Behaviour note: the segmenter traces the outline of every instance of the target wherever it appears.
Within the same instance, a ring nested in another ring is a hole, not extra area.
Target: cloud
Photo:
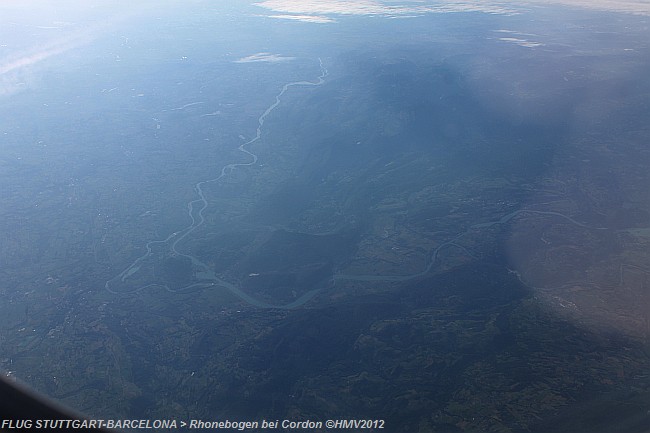
[[[265,52],[261,52],[263,53],[258,53],[245,57],[239,59],[234,61],[236,63],[266,62],[279,62],[290,61],[295,59],[295,57],[282,56],[277,54],[273,54]]]
[[[520,46],[532,48],[545,45],[543,43],[537,42],[528,41],[524,39],[513,38],[509,38],[503,37],[505,38],[500,38],[498,39],[502,41],[515,43],[515,44]]]
[[[551,4],[592,9],[628,13],[640,15],[650,15],[650,2],[647,0],[529,0],[521,3],[523,4],[527,3],[544,4]]]
[[[281,15],[270,15],[269,18],[284,19],[295,20],[299,21],[317,23],[328,23],[335,22],[335,20],[331,18],[325,16],[319,15],[294,15],[285,14]]]
[[[522,0],[515,2],[492,0],[450,0],[439,2],[428,0],[394,1],[390,2],[379,0],[264,0],[254,4],[260,7],[273,11],[291,14],[296,16],[351,15],[383,16],[392,18],[414,16],[432,13],[463,12],[479,12],[509,15],[519,13],[529,5],[551,4],[637,14],[650,15],[650,1],[646,0]]]
[[[516,13],[515,9],[505,6],[505,3],[487,0],[470,2],[463,0],[451,0],[443,2],[431,2],[427,4],[421,1],[416,2],[412,1],[399,3],[393,2],[389,4],[376,0],[306,0],[302,1],[290,0],[265,0],[254,4],[260,7],[277,12],[303,16],[352,15],[381,16],[396,18],[402,18],[416,16],[431,13],[460,12],[467,11],[477,11],[489,13],[510,14]]]
[[[544,43],[532,41],[525,39],[521,38],[521,36],[529,36],[536,37],[537,35],[529,33],[523,33],[511,30],[503,29],[498,29],[493,32],[499,33],[506,34],[510,36],[499,37],[498,40],[513,43],[520,46],[529,48],[533,48],[546,45]],[[520,37],[514,37],[518,35]]]

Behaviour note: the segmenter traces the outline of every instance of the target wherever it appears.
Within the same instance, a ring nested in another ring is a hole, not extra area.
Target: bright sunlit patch
[[[38,81],[42,72],[37,69],[39,65],[48,63],[51,59],[92,43],[96,38],[112,31],[122,22],[149,10],[151,5],[144,1],[135,7],[121,10],[112,9],[103,2],[90,0],[80,6],[77,1],[63,0],[59,2],[41,2],[33,0],[0,0],[0,16],[5,27],[0,30],[12,29],[0,35],[7,54],[0,58],[0,97],[11,95],[31,87]],[[88,22],[92,24],[79,24]]]
[[[238,63],[264,62],[279,62],[290,61],[295,59],[295,57],[283,56],[266,52],[262,52],[238,59],[233,62]]]
[[[0,96],[7,96],[26,88],[26,84],[29,80],[30,68],[35,65],[49,58],[63,53],[80,44],[80,41],[68,40],[64,40],[42,47],[38,50],[10,58],[0,59]]]

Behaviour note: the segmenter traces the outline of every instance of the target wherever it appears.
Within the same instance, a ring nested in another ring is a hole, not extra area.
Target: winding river
[[[187,204],[187,211],[190,222],[188,226],[171,234],[164,239],[150,241],[145,245],[146,251],[143,255],[134,260],[127,268],[105,283],[105,289],[112,294],[121,295],[134,294],[146,289],[159,287],[174,293],[195,289],[217,286],[223,287],[247,303],[260,308],[292,309],[303,305],[315,296],[319,290],[308,291],[290,303],[282,305],[273,305],[259,300],[249,295],[233,284],[218,277],[210,267],[196,257],[178,250],[178,244],[204,224],[205,220],[204,213],[209,204],[203,189],[205,185],[219,181],[237,168],[256,164],[258,156],[249,150],[248,146],[261,139],[263,125],[268,115],[280,105],[282,96],[292,87],[299,86],[319,86],[323,84],[327,75],[327,70],[319,58],[321,73],[316,82],[306,81],[298,81],[285,84],[276,96],[274,101],[259,117],[255,136],[239,146],[238,150],[250,157],[250,162],[226,164],[221,170],[219,175],[213,178],[196,183],[194,188],[198,197]],[[129,291],[118,291],[113,288],[118,281],[123,282],[137,274],[145,263],[153,254],[153,247],[157,245],[169,245],[168,250],[176,256],[188,258],[202,281],[177,289],[172,289],[166,285],[158,283],[147,284]],[[187,107],[200,104],[200,102],[194,102],[178,108],[182,110]]]
[[[255,165],[259,157],[247,148],[260,139],[266,118],[281,104],[281,97],[293,86],[321,86],[328,72],[319,58],[321,73],[316,82],[306,81],[298,81],[285,84],[276,96],[274,101],[259,117],[255,136],[239,146],[238,150],[251,158],[249,162],[233,163],[223,166],[218,176],[196,183],[194,187],[197,198],[187,203],[187,214],[191,222],[187,227],[172,233],[164,239],[149,241],[145,246],[146,252],[135,260],[120,273],[105,283],[105,290],[116,295],[129,295],[151,288],[160,288],[173,293],[201,290],[210,287],[223,287],[246,303],[259,308],[293,309],[302,306],[314,297],[322,289],[316,289],[308,291],[290,303],[279,305],[274,305],[260,300],[242,291],[240,287],[219,277],[207,264],[190,254],[178,250],[179,244],[205,223],[204,212],[209,204],[204,192],[204,187],[225,177],[239,167]],[[200,281],[175,290],[161,283],[152,283],[127,291],[116,290],[114,286],[118,283],[123,283],[137,274],[145,264],[146,260],[152,257],[156,245],[167,246],[167,251],[178,257],[185,257],[191,261],[195,275]],[[561,218],[581,228],[599,230],[605,229],[588,226],[558,212],[522,209],[506,214],[498,220],[474,224],[465,231],[444,242],[432,251],[427,265],[422,271],[405,275],[369,275],[336,273],[332,277],[333,282],[344,280],[359,281],[406,281],[422,277],[431,271],[435,264],[439,253],[443,248],[455,246],[468,252],[464,247],[455,242],[472,231],[488,228],[500,224],[505,224],[518,215],[535,214]],[[177,109],[201,104],[201,101],[182,106]]]

